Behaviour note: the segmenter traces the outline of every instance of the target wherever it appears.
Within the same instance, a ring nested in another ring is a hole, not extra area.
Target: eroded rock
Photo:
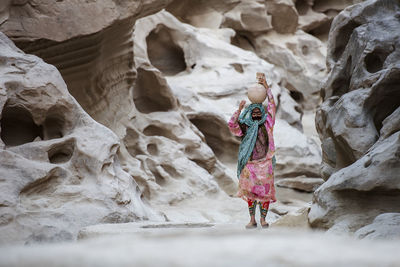
[[[302,106],[302,109],[314,110],[319,102],[319,96],[318,94],[321,82],[325,79],[326,75],[325,59],[326,53],[326,45],[316,38],[300,30],[293,34],[280,34],[272,31],[268,33],[257,36],[254,40],[255,51],[260,57],[275,65],[275,69],[279,72],[282,77],[282,85],[288,89],[291,93],[293,98]]]
[[[279,119],[275,131],[277,146],[277,175],[285,176],[306,174],[314,176],[318,174],[320,159],[320,152],[316,144],[301,133],[301,115],[298,105],[290,96],[287,90],[277,85],[281,78],[273,69],[272,65],[267,63],[252,53],[238,48],[230,44],[229,34],[233,32],[228,29],[198,29],[187,24],[183,24],[167,12],[162,12],[139,20],[136,25],[135,40],[136,65],[152,65],[151,48],[151,34],[159,33],[161,29],[168,30],[173,37],[174,45],[181,48],[187,68],[176,75],[170,75],[164,72],[167,81],[189,119],[204,135],[207,143],[220,162],[229,167],[231,176],[235,177],[234,171],[239,141],[230,134],[226,122],[237,108],[241,99],[247,99],[246,92],[247,87],[255,80],[255,72],[260,71],[266,72],[279,107],[277,113]],[[294,143],[289,140],[297,140],[295,145],[296,149],[288,148]],[[296,157],[296,161],[291,160]]]
[[[268,12],[272,17],[272,25],[275,31],[279,33],[293,33],[296,31],[298,24],[298,14],[294,4],[292,0],[267,0],[266,4],[267,6]]]
[[[361,228],[355,232],[355,235],[360,238],[373,239],[394,239],[392,240],[400,239],[400,213],[384,213],[377,216],[372,223]]]
[[[314,227],[330,228],[330,231],[354,232],[368,224],[376,217],[384,220],[385,216],[379,217],[382,213],[399,213],[399,188],[400,154],[399,123],[398,118],[400,102],[400,67],[399,63],[400,53],[400,23],[398,19],[400,8],[399,1],[378,0],[364,2],[346,9],[335,18],[331,29],[327,61],[330,74],[321,91],[325,101],[317,113],[316,122],[322,143],[323,156],[322,173],[324,179],[329,179],[315,192],[314,201],[308,218]]]
[[[301,177],[291,178],[283,178],[276,181],[276,185],[281,187],[285,187],[307,192],[314,192],[324,181],[323,179],[319,178],[311,178],[303,176],[299,176]]]
[[[59,42],[68,40],[77,37],[93,34],[98,32],[112,25],[117,22],[127,19],[136,19],[150,14],[161,9],[173,0],[164,0],[160,1],[148,0],[142,0],[133,2],[128,0],[105,0],[100,2],[94,1],[81,1],[77,0],[67,1],[52,1],[46,0],[37,2],[27,1],[8,1],[2,1],[0,8],[0,19],[1,23],[0,30],[15,41],[30,41],[42,39]]]
[[[138,186],[129,174],[122,170],[117,152],[120,144],[115,134],[89,117],[69,93],[65,84],[56,68],[45,63],[36,56],[28,55],[19,50],[4,34],[0,33],[0,101],[1,119],[0,164],[1,188],[0,213],[2,218],[0,235],[2,243],[15,242],[56,241],[76,238],[76,234],[81,227],[102,222],[124,222],[157,218],[157,214],[141,201]]]

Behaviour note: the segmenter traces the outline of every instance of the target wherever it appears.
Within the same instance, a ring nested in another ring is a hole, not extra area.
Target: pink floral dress
[[[273,172],[272,158],[274,155],[275,149],[273,135],[273,129],[275,121],[275,116],[276,108],[270,88],[268,91],[268,106],[264,107],[268,115],[264,124],[268,137],[267,139],[264,135],[264,131],[259,126],[256,143],[251,156],[246,165],[241,172],[239,182],[239,189],[237,195],[246,201],[275,202],[274,171]],[[238,121],[239,111],[236,111],[228,122],[229,130],[235,135],[241,137],[243,133]]]

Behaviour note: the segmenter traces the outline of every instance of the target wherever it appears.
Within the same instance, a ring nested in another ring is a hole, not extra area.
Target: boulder
[[[323,184],[324,180],[320,178],[312,178],[304,176],[299,176],[301,177],[291,178],[285,178],[279,179],[276,181],[276,185],[280,187],[283,187],[295,189],[301,191],[309,192],[313,192],[322,184]]]
[[[267,12],[272,16],[271,22],[273,27],[276,32],[284,34],[287,33],[294,33],[298,26],[298,14],[294,4],[292,0],[267,0],[266,4],[267,8]]]
[[[271,16],[267,14],[266,4],[255,1],[242,1],[232,9],[225,13],[224,14],[224,20],[220,27],[232,28],[236,31],[246,31],[254,33],[263,32],[273,29],[271,22]]]

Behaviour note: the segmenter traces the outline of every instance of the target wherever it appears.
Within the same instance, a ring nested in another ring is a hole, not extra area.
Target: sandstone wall
[[[239,208],[239,200],[232,198],[236,191],[237,181],[234,172],[239,141],[229,133],[226,123],[241,99],[245,99],[246,88],[255,81],[255,71],[265,72],[278,104],[277,122],[275,130],[277,149],[277,177],[301,177],[292,184],[300,183],[304,177],[318,177],[321,154],[318,143],[303,116],[308,118],[318,104],[319,82],[326,77],[325,58],[325,36],[334,14],[355,1],[341,1],[339,5],[332,1],[243,1],[235,0],[213,1],[113,1],[10,1],[0,4],[0,29],[25,53],[36,55],[57,68],[60,73],[36,57],[21,53],[4,35],[1,66],[4,73],[15,75],[1,77],[3,95],[1,117],[2,159],[19,158],[2,166],[4,191],[13,192],[12,201],[1,207],[2,227],[11,231],[7,238],[21,241],[73,239],[78,227],[101,222],[117,222],[148,219],[157,220],[230,221],[245,210]],[[35,180],[35,197],[19,207],[26,194],[25,185]],[[64,192],[69,184],[76,184],[74,193]],[[32,163],[41,173],[27,171]],[[28,212],[25,205],[34,205],[34,212]],[[40,70],[29,72],[33,66],[40,66]],[[49,203],[57,203],[57,212]],[[91,203],[81,209],[81,203]],[[13,234],[24,228],[20,235]],[[269,213],[276,219],[280,215]],[[208,209],[211,202],[215,209]]]

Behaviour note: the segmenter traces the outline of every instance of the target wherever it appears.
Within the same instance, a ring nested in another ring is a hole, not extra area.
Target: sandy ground
[[[313,232],[303,229],[272,227],[268,229],[260,229],[248,230],[244,229],[242,224],[172,223],[129,223],[114,225],[98,225],[85,228],[81,233],[80,238],[77,242],[26,246],[16,246],[0,247],[0,266],[151,266],[271,266],[400,266],[400,241],[375,241],[359,240],[349,237],[329,235],[321,232]]]

